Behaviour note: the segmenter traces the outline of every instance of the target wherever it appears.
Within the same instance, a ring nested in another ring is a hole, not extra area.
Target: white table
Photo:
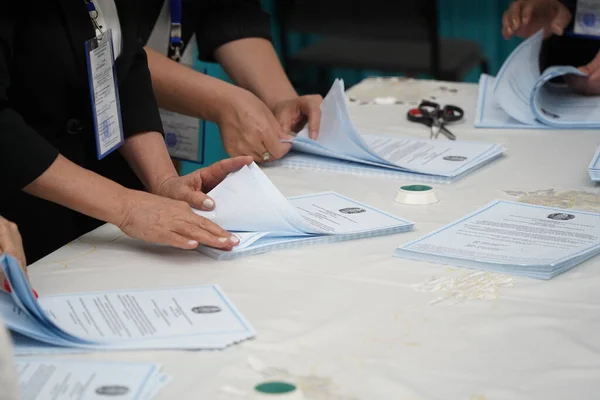
[[[378,238],[280,251],[229,262],[216,262],[199,254],[150,246],[125,237],[114,227],[104,226],[31,266],[30,275],[39,294],[143,288],[218,283],[258,331],[257,338],[220,352],[157,351],[78,355],[73,358],[133,361],[159,361],[174,379],[161,395],[163,399],[242,399],[252,395],[254,385],[272,379],[297,383],[309,400],[371,399],[402,400],[431,399],[491,400],[500,399],[588,399],[600,397],[600,260],[596,258],[551,281],[498,277],[488,273],[477,275],[472,271],[392,258],[394,247],[433,230],[497,198],[518,200],[505,190],[529,192],[553,188],[555,192],[529,193],[530,201],[600,210],[600,196],[562,193],[568,189],[596,192],[586,170],[599,142],[598,132],[476,130],[472,128],[477,86],[465,84],[447,85],[460,90],[455,94],[436,91],[440,83],[426,82],[417,90],[435,94],[438,100],[464,106],[468,120],[451,128],[460,139],[493,141],[507,146],[506,156],[456,183],[436,186],[440,203],[429,206],[403,206],[392,202],[399,181],[283,169],[266,169],[270,178],[287,197],[330,189],[416,222],[415,232]],[[355,102],[350,107],[353,119],[362,132],[427,136],[427,128],[406,122],[405,115],[409,105],[359,105]],[[367,95],[370,89],[384,94],[386,85],[368,80],[349,92],[354,96]],[[387,85],[397,91],[415,83]],[[442,284],[426,284],[434,277],[440,277]]]

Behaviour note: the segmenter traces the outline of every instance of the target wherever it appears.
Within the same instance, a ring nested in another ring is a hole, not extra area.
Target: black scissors
[[[438,103],[423,100],[417,108],[414,108],[408,111],[407,116],[409,121],[423,124],[431,128],[430,139],[437,139],[440,133],[447,137],[450,140],[456,140],[456,136],[445,127],[445,124],[461,120],[464,116],[464,111],[459,107],[451,105],[447,105],[442,108]]]

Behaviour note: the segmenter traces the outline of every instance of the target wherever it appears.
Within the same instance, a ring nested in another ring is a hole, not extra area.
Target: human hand
[[[0,255],[5,254],[13,256],[19,263],[26,277],[28,277],[26,266],[26,260],[23,247],[21,235],[20,234],[17,225],[7,220],[0,216]],[[0,269],[0,282],[2,282],[2,289],[10,293],[11,290],[10,286],[5,278],[4,274]],[[34,293],[37,298],[37,293]]]
[[[571,88],[580,93],[587,95],[600,95],[600,51],[591,62],[586,65],[578,69],[588,76],[583,76],[569,75],[564,78]]]
[[[240,242],[236,236],[229,233],[211,221],[195,214],[188,203],[140,191],[128,190],[125,195],[124,206],[117,224],[122,231],[129,236],[149,242],[168,245],[183,249],[194,249],[200,244],[228,251]]]
[[[229,96],[229,106],[222,109],[217,118],[224,146],[230,156],[251,156],[257,163],[261,163],[280,158],[288,152],[292,146],[288,143],[281,143],[281,140],[290,140],[289,132],[283,130],[268,107],[255,95],[244,89],[236,88],[235,93]]]
[[[252,158],[248,156],[243,156],[223,160],[201,169],[195,171],[187,175],[179,177],[171,177],[162,182],[153,193],[168,198],[185,202],[196,209],[208,211],[212,210],[215,206],[214,201],[203,192],[208,192],[216,186],[231,173],[240,169],[244,166],[252,163]]]
[[[528,38],[543,28],[545,38],[549,37],[553,34],[562,35],[572,18],[571,14],[564,4],[557,0],[515,0],[504,14],[502,19],[503,24],[502,33],[504,38],[508,39],[515,35],[524,38]]]
[[[284,132],[297,132],[301,130],[308,121],[309,138],[316,140],[318,136],[318,130],[320,125],[321,113],[320,106],[323,100],[322,96],[318,95],[307,95],[281,101],[273,106],[273,113],[283,129]]]

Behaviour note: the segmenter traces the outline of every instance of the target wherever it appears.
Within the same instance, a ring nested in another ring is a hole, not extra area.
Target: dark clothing
[[[600,49],[600,37],[598,40],[586,38],[564,35],[566,36],[553,36],[546,40],[543,44],[540,57],[540,65],[542,70],[554,65],[570,65],[578,67],[588,64],[596,55]],[[560,0],[569,10],[573,18],[571,23],[565,30],[566,33],[573,31],[577,2],[576,0]]]
[[[35,0],[31,2],[8,1],[0,7],[0,172],[3,184],[0,194],[0,215],[18,224],[22,235],[28,262],[32,262],[98,226],[100,222],[65,208],[26,194],[20,190],[41,175],[54,161],[59,153],[79,165],[132,188],[141,188],[141,184],[119,153],[115,152],[98,162],[97,158],[84,43],[95,36],[91,21],[83,0]],[[123,129],[126,138],[137,133],[163,130],[153,92],[145,53],[139,44],[138,38],[139,26],[137,13],[143,0],[115,0],[121,25],[122,37],[122,52],[116,63]]]
[[[195,32],[199,51],[199,59],[214,62],[214,52],[221,46],[232,41],[252,37],[271,39],[270,22],[269,15],[262,10],[259,0],[182,0],[182,37],[185,46]],[[159,15],[164,2],[170,0],[144,0],[143,21],[139,36],[141,43],[145,44],[150,36]]]

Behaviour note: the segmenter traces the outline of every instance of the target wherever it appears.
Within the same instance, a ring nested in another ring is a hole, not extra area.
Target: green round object
[[[284,394],[293,392],[297,389],[294,385],[283,382],[267,382],[258,385],[254,388],[258,392],[268,394]]]
[[[415,192],[419,192],[428,191],[434,189],[430,186],[424,185],[409,185],[405,186],[402,186],[401,189],[407,191]]]

